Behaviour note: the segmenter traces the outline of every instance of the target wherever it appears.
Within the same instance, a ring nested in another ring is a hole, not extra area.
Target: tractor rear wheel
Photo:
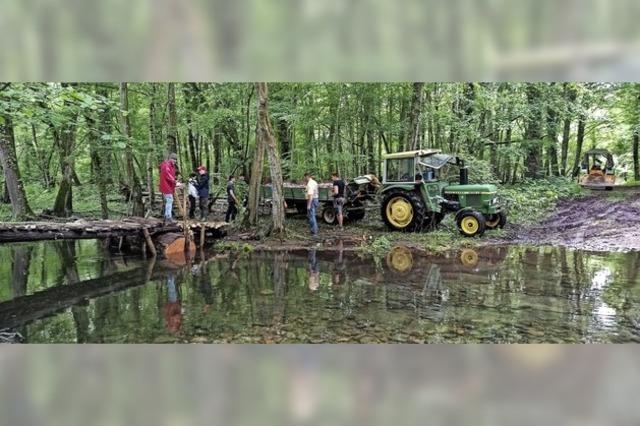
[[[470,237],[476,236],[481,236],[484,232],[486,228],[486,222],[484,216],[480,212],[473,210],[461,210],[456,216],[456,222],[459,230],[462,235]]]
[[[389,229],[404,232],[416,232],[421,231],[426,211],[426,206],[420,195],[416,192],[399,189],[395,189],[386,194],[381,207],[381,213],[383,220]]]
[[[491,215],[487,218],[485,222],[487,228],[492,230],[495,229],[501,229],[505,227],[507,220],[506,215],[503,211],[493,215]]]

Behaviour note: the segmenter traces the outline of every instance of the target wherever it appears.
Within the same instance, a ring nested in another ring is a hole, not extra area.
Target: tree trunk
[[[526,94],[530,111],[526,121],[525,133],[524,137],[526,146],[525,164],[526,168],[525,173],[525,177],[534,178],[540,176],[540,167],[541,147],[542,131],[541,127],[542,123],[542,111],[540,107],[541,95],[540,90],[536,83],[527,83]]]
[[[548,156],[549,172],[550,176],[558,176],[559,174],[557,147],[557,132],[558,124],[557,120],[558,116],[557,111],[553,107],[549,107],[547,111],[547,125],[548,147]]]
[[[422,110],[424,82],[413,82],[413,91],[409,115],[407,139],[405,143],[405,150],[413,150],[418,149],[418,145],[420,116]]]
[[[123,135],[126,139],[125,160],[129,188],[131,189],[132,213],[133,216],[145,216],[144,205],[142,199],[142,189],[135,170],[132,145],[131,144],[131,135],[129,114],[128,101],[128,90],[127,83],[120,83],[120,108],[121,122]]]
[[[565,116],[563,124],[563,130],[561,146],[561,155],[560,174],[565,177],[567,173],[567,162],[569,142],[570,138],[571,118],[570,116]],[[564,83],[563,86],[567,107],[571,109],[576,99],[577,95],[576,90],[569,86],[570,83]]]
[[[58,127],[50,123],[53,133],[54,141],[54,145],[57,146],[60,160],[60,168],[62,173],[62,177],[57,195],[54,203],[53,214],[60,217],[67,217],[71,215],[73,211],[73,206],[72,202],[73,190],[74,161],[73,152],[75,146],[77,113],[73,112],[66,119],[66,123]],[[62,87],[67,87],[75,85],[71,83],[62,83]],[[71,101],[65,101],[67,107]]]
[[[634,179],[636,182],[640,182],[640,161],[639,156],[640,134],[638,128],[636,127],[633,134],[633,155],[634,175]]]
[[[0,115],[0,161],[4,173],[7,192],[11,201],[13,217],[17,220],[26,220],[34,215],[29,205],[23,185],[19,169],[15,148],[15,139],[12,119],[7,113]]]
[[[585,122],[586,118],[584,114],[581,114],[579,118],[578,125],[576,141],[576,148],[575,157],[572,174],[573,178],[577,177],[580,171],[580,167],[582,154],[582,149],[584,140],[585,126]]]
[[[254,155],[254,159],[252,164],[250,180],[248,192],[248,203],[247,207],[248,213],[245,224],[252,226],[257,225],[258,215],[258,209],[260,194],[260,186],[262,181],[262,177],[265,147],[263,138],[259,136],[259,129],[256,129],[256,146]]]
[[[167,144],[167,148],[170,153],[174,153],[178,154],[178,141],[177,118],[176,106],[175,87],[175,83],[168,83],[168,115]]]
[[[221,146],[220,135],[218,131],[214,128],[211,133],[212,133],[212,137],[214,156],[214,173],[221,173],[221,159],[222,151]]]
[[[159,144],[156,127],[157,126],[156,103],[156,87],[155,83],[151,83],[151,97],[149,107],[149,135],[150,149],[146,156],[147,178],[147,190],[149,195],[148,202],[148,211],[155,211],[155,187],[153,179],[153,172],[155,168],[155,162],[157,155],[156,155]]]
[[[49,171],[50,161],[50,157],[48,158],[42,151],[39,146],[37,138],[37,133],[35,124],[31,124],[32,137],[32,141],[35,155],[38,167],[42,175],[43,183],[43,187],[48,189],[51,185],[50,170]]]
[[[110,115],[107,107],[104,104],[99,113],[87,112],[85,115],[85,121],[88,127],[93,170],[95,181],[97,185],[102,219],[108,219],[109,214],[108,210],[107,189],[108,184],[109,160],[111,151],[106,140],[102,136],[110,133]],[[108,100],[108,94],[105,88],[99,86],[96,91],[97,95],[101,97],[101,102],[106,103]]]
[[[284,221],[285,217],[282,170],[277,146],[271,126],[268,114],[268,88],[266,83],[256,83],[258,95],[258,121],[257,125],[258,129],[257,136],[261,140],[260,145],[266,146],[268,155],[272,189],[272,204],[273,232],[282,235],[284,232]]]

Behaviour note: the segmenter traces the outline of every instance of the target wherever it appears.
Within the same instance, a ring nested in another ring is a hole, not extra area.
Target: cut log
[[[168,257],[186,252],[195,252],[196,248],[193,242],[187,242],[183,234],[173,233],[166,233],[155,238],[156,251],[162,254],[163,256]]]

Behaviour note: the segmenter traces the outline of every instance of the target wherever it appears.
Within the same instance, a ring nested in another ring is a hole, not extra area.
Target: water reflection
[[[164,316],[166,323],[166,327],[170,332],[174,333],[179,331],[182,324],[182,310],[178,287],[176,285],[176,280],[173,272],[169,272],[166,277],[167,295],[167,301],[163,309]]]
[[[335,251],[261,252],[234,254],[200,254],[197,259],[148,261],[138,258],[111,255],[100,242],[87,241],[0,245],[0,256],[12,260],[0,265],[0,330],[15,341],[42,342],[446,342],[639,342],[640,318],[639,253],[593,253],[553,248],[494,247],[475,251],[468,249],[436,256],[421,256],[404,247],[395,247],[380,261],[356,255],[338,243]]]
[[[317,291],[319,287],[320,283],[320,273],[318,268],[317,259],[317,249],[310,249],[308,252],[308,284],[309,290],[313,291]]]

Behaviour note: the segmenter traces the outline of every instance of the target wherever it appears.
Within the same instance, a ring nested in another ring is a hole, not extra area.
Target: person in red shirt
[[[163,194],[164,202],[164,217],[165,221],[172,221],[173,195],[176,187],[180,187],[180,185],[176,179],[176,171],[177,156],[175,153],[171,153],[166,160],[161,163],[160,166],[159,191]]]

